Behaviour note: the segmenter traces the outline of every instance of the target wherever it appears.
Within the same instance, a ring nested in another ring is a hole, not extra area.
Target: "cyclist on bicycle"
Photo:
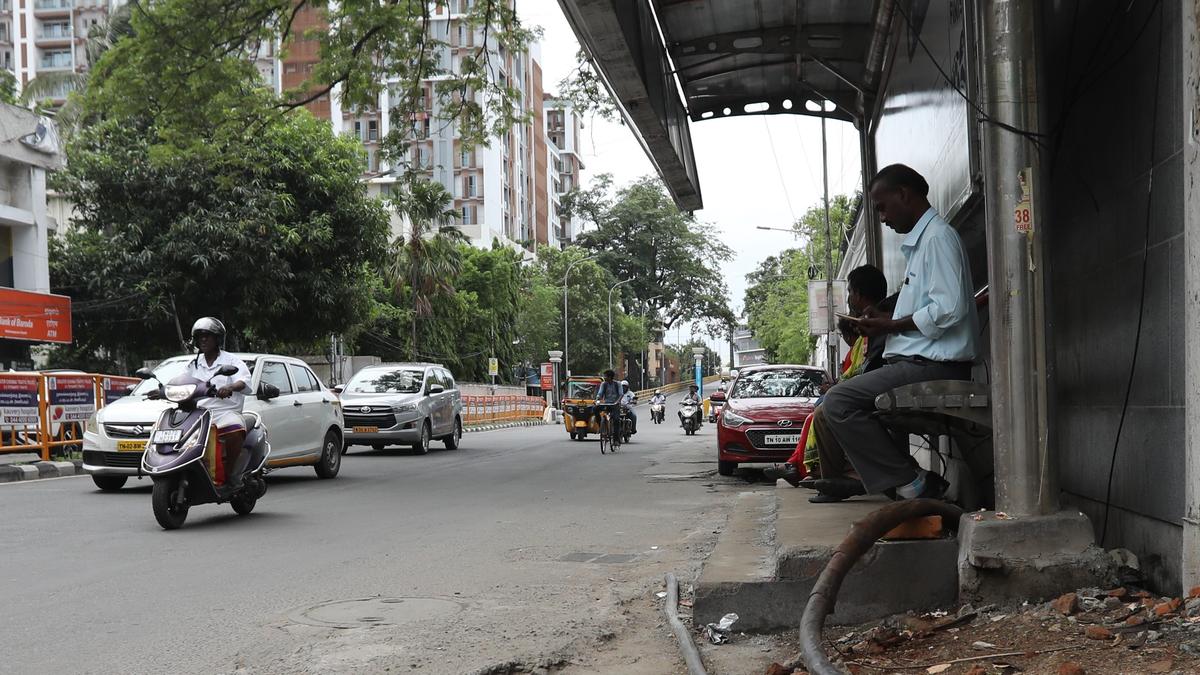
[[[616,420],[611,414],[616,411],[622,399],[622,391],[620,386],[615,380],[615,372],[610,369],[603,372],[604,379],[597,391],[595,403],[597,407],[604,406],[610,411],[610,419]]]
[[[635,394],[630,388],[627,380],[623,380],[621,383],[622,392],[621,403],[622,408],[629,421],[630,427],[630,435],[637,434],[637,416],[633,409],[636,398]]]

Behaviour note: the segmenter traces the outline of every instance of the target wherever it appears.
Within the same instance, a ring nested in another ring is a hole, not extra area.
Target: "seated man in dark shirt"
[[[856,316],[877,313],[890,314],[894,308],[895,296],[885,298],[887,287],[886,279],[879,269],[871,265],[863,265],[851,271],[847,276],[848,297],[847,302],[852,314]],[[822,477],[842,477],[847,475],[845,458],[829,458],[833,472],[826,472],[824,457],[820,452],[821,433],[817,431],[821,413],[820,401],[817,403],[809,433],[814,435],[819,459],[805,455],[806,443],[802,441],[787,462],[781,466],[771,467],[763,472],[766,477],[776,479],[781,478],[794,486],[799,486],[801,477],[800,466],[804,463],[814,467],[813,474],[818,474]],[[861,368],[844,372],[842,378],[846,379],[879,367],[884,364],[883,355],[886,340],[882,338],[869,339],[856,333],[857,339],[866,342],[866,352]],[[854,324],[845,320],[839,323],[839,330],[847,323]]]

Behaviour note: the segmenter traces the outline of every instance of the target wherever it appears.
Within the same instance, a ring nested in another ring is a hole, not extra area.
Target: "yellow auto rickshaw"
[[[595,407],[596,395],[603,380],[596,376],[571,376],[566,383],[566,391],[563,402],[564,424],[572,440],[583,440],[589,433],[598,434],[600,430],[600,422]]]

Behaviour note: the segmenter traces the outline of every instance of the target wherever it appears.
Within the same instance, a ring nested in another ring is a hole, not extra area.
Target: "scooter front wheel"
[[[230,500],[230,504],[236,513],[244,516],[249,514],[253,511],[258,498],[250,496],[240,495]]]
[[[177,529],[183,525],[188,514],[189,506],[185,503],[177,503],[176,495],[181,483],[172,477],[167,479],[155,480],[152,489],[152,505],[154,514],[157,521],[163,529],[170,530]]]

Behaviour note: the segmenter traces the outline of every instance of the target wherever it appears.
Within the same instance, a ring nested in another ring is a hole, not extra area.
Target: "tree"
[[[772,362],[805,363],[810,360],[817,340],[809,333],[808,286],[810,279],[824,277],[826,237],[823,206],[816,205],[809,208],[793,227],[807,241],[802,248],[787,249],[762,261],[756,270],[747,275],[748,286],[744,298],[744,309],[748,325]],[[834,239],[833,257],[834,271],[838,269],[845,251],[846,235],[853,223],[860,199],[839,195],[830,200],[830,223]]]
[[[713,335],[726,333],[734,318],[728,303],[728,291],[720,269],[721,261],[729,258],[733,253],[717,236],[714,228],[677,209],[657,178],[645,177],[610,196],[611,177],[601,175],[593,188],[569,194],[563,208],[584,217],[598,226],[579,237],[582,246],[599,254],[598,263],[621,280],[633,280],[621,290],[624,307],[630,312],[642,304],[668,329],[678,321],[698,321]]]
[[[77,352],[107,356],[118,370],[176,351],[193,318],[211,314],[225,320],[233,348],[308,350],[324,343],[328,335],[369,317],[373,266],[383,261],[388,223],[382,203],[368,197],[359,177],[362,147],[351,138],[335,138],[327,124],[304,112],[277,119],[247,142],[187,153],[162,144],[156,126],[144,120],[106,121],[82,131],[67,148],[67,168],[55,176],[55,185],[78,209],[73,228],[51,243],[51,287],[74,297]]]
[[[458,124],[458,135],[467,147],[483,143],[531,117],[518,90],[495,72],[506,54],[525,52],[538,33],[522,25],[511,3],[492,0],[471,3],[464,16],[476,45],[443,60],[451,46],[429,31],[436,5],[425,0],[343,0],[337,3],[315,0],[134,0],[132,14],[133,38],[118,42],[96,65],[88,96],[88,110],[117,117],[150,114],[173,144],[182,145],[222,133],[252,136],[267,117],[303,106],[333,92],[335,86],[343,107],[376,106],[386,86],[391,92],[392,129],[383,143],[393,149],[403,148],[411,138],[414,116],[425,112],[424,83],[434,79],[443,122]],[[277,43],[287,51],[309,41],[321,57],[308,80],[297,88],[278,94],[263,85],[252,58]],[[295,29],[300,12],[312,12],[328,29],[303,32]]]
[[[420,342],[418,332],[419,323],[433,315],[433,299],[454,294],[454,280],[461,270],[461,260],[454,244],[465,237],[453,225],[458,213],[451,208],[453,196],[438,182],[417,178],[407,182],[406,188],[392,200],[396,210],[409,221],[409,231],[394,243],[390,274],[397,296],[406,293],[412,310],[411,327],[410,359],[416,361]]]
[[[567,280],[569,339],[569,367],[574,374],[595,374],[609,367],[608,289],[614,281],[612,273],[593,260],[585,260],[587,252],[576,246],[562,251],[546,247],[539,250],[537,259],[528,271],[526,290],[522,295],[519,324],[522,332],[521,356],[531,363],[544,362],[550,349],[563,350],[563,281],[568,266],[573,264]],[[646,344],[647,336],[641,329],[641,321],[626,314],[614,296],[613,317],[613,344],[614,362],[620,353],[639,354]]]

